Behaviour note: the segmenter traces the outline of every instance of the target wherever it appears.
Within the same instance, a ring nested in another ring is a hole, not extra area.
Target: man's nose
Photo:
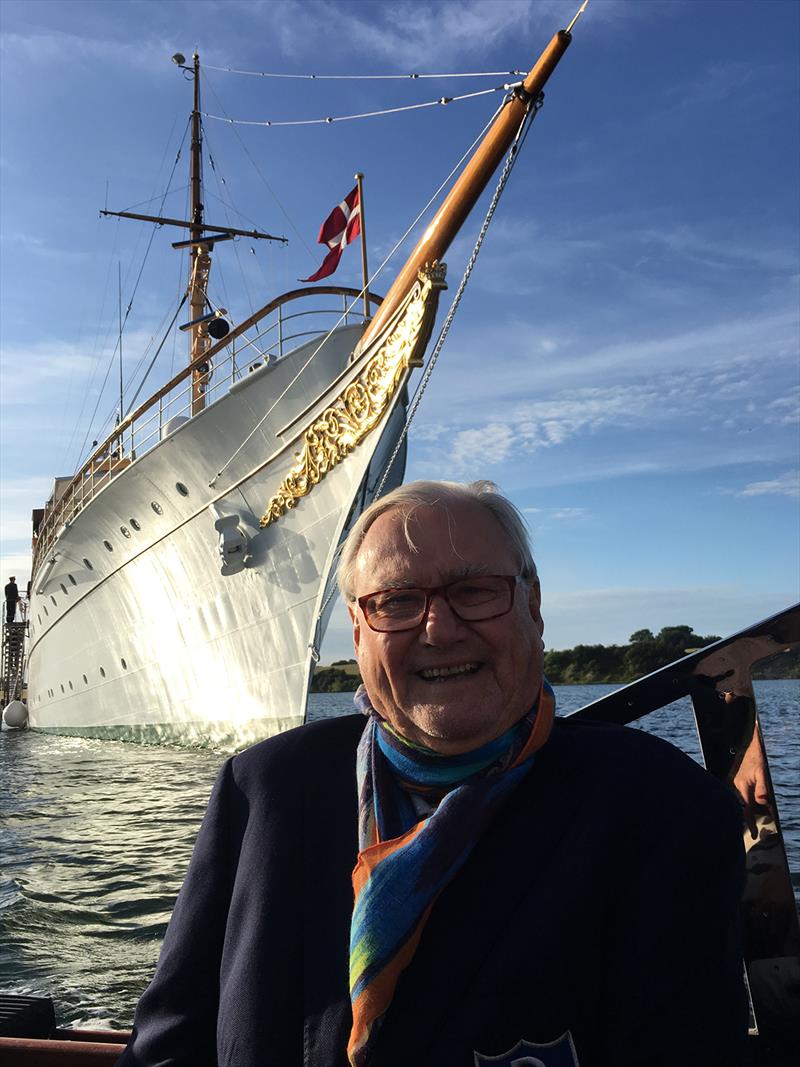
[[[436,593],[431,598],[427,615],[422,631],[427,643],[439,644],[452,640],[457,634],[463,624],[450,606],[443,593]]]

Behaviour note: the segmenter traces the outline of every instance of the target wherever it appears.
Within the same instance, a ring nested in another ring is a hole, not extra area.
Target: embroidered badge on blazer
[[[580,1067],[571,1034],[568,1030],[556,1040],[545,1044],[539,1044],[521,1040],[509,1051],[497,1056],[474,1053],[474,1067],[489,1065],[496,1067]]]

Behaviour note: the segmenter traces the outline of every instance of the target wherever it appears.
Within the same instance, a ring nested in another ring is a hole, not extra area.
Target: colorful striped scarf
[[[504,799],[530,770],[535,752],[549,737],[555,710],[555,697],[545,680],[533,709],[509,731],[475,751],[448,757],[403,739],[373,710],[363,686],[355,696],[356,706],[370,716],[358,747],[357,770],[359,797],[359,856],[352,876],[355,899],[350,940],[350,986],[353,1020],[347,1055],[352,1067],[365,1067],[383,1016],[390,1004],[401,973],[411,961],[436,898],[463,865]],[[415,793],[436,808],[428,817],[419,818],[412,798]]]

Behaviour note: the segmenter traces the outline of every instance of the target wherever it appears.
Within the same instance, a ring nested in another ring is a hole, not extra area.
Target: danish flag
[[[307,282],[316,282],[334,273],[338,266],[345,247],[353,241],[361,232],[360,220],[361,216],[358,187],[357,185],[331,213],[321,226],[317,242],[328,246],[330,250],[317,272],[308,278],[299,280]]]

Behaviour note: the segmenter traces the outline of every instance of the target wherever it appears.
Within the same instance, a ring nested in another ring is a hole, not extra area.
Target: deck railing
[[[210,405],[227,393],[232,385],[260,366],[281,359],[285,353],[335,327],[364,321],[360,290],[336,286],[318,286],[291,291],[273,300],[236,327],[224,338],[183,369],[118,425],[96,449],[59,496],[49,501],[38,529],[34,534],[32,574],[36,575],[58,537],[87,504],[120,473],[191,416],[195,373],[207,363],[210,371],[201,378],[204,385],[204,406]],[[342,301],[338,306],[316,307],[286,314],[285,306],[293,301],[312,296],[336,296]],[[369,293],[370,302],[377,307],[382,298]]]

